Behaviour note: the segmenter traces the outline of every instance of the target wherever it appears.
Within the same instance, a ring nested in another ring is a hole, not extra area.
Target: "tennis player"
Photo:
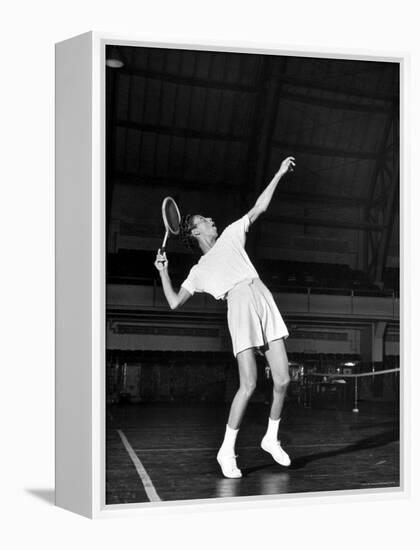
[[[270,292],[259,277],[245,250],[246,235],[250,227],[268,207],[278,184],[287,172],[294,170],[295,157],[288,157],[282,162],[279,170],[258,198],[252,209],[244,216],[227,227],[219,237],[216,226],[211,218],[200,215],[186,215],[181,221],[181,237],[189,248],[202,254],[197,264],[193,266],[178,292],[173,288],[169,274],[167,256],[159,251],[156,257],[155,266],[160,273],[164,294],[172,311],[181,306],[196,292],[207,292],[217,299],[226,299],[228,306],[228,325],[232,340],[233,352],[238,362],[240,385],[231,406],[223,442],[217,454],[217,460],[225,477],[232,478],[242,477],[241,471],[237,466],[235,450],[235,444],[240,425],[250,398],[256,386],[257,370],[255,355],[255,347],[264,352],[271,371],[273,382],[273,395],[266,432],[261,442],[262,449],[270,454],[276,462],[284,466],[289,466],[291,462],[287,453],[282,449],[278,436],[279,422],[289,380],[288,360],[283,340],[289,335],[286,326]]]

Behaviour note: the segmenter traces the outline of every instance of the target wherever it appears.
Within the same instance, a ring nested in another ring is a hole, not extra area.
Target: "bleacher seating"
[[[273,291],[283,291],[306,292],[309,287],[313,292],[336,294],[350,292],[373,295],[380,295],[399,292],[399,268],[386,268],[384,275],[384,290],[370,282],[367,275],[361,271],[353,270],[347,265],[310,262],[299,262],[276,260],[256,260],[255,265],[261,277]],[[116,254],[107,254],[107,274],[108,282],[126,284],[151,284],[158,279],[154,265],[155,255],[154,251],[121,250]],[[169,258],[170,262],[170,272],[175,284],[180,284],[197,259],[192,254],[171,253]]]

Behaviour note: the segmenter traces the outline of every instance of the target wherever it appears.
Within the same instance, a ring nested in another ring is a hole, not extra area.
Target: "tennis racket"
[[[168,196],[163,200],[162,205],[162,216],[164,224],[166,230],[161,249],[159,253],[164,254],[166,250],[166,246],[167,240],[170,234],[177,235],[179,234],[181,217],[180,212],[177,205],[175,201],[172,197]]]

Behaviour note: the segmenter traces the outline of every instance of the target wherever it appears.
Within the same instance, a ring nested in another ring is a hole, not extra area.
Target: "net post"
[[[357,413],[359,412],[358,405],[358,376],[356,376],[355,379],[355,386],[354,403],[354,407],[352,410],[352,412]]]

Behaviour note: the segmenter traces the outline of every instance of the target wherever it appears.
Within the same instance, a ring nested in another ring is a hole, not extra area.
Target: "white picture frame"
[[[401,361],[404,367],[401,373],[401,487],[390,489],[343,491],[337,493],[276,495],[205,501],[192,501],[105,505],[105,183],[105,45],[123,45],[269,54],[397,62],[401,68],[401,167],[402,209],[407,205],[407,167],[406,121],[408,54],[350,51],[317,51],[260,44],[251,48],[248,44],[218,43],[195,44],[148,42],[110,34],[90,32],[56,44],[56,505],[91,518],[99,518],[130,514],[158,514],[161,508],[183,511],[193,506],[199,509],[208,509],[212,507],[273,506],[296,503],[299,498],[317,502],[321,499],[369,499],[406,497],[409,493],[409,472],[407,423],[409,400],[407,388],[409,374],[403,353],[407,305],[402,292],[402,332]],[[404,239],[404,225],[401,234]]]

